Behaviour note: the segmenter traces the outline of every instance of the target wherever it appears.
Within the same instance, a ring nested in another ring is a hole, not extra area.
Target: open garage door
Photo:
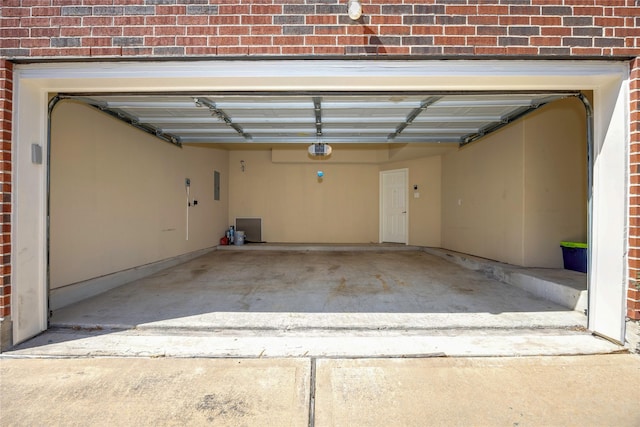
[[[326,81],[311,83],[304,75],[311,70],[300,63],[300,80],[291,88],[289,76],[272,70],[272,90],[265,90],[265,80],[258,86],[251,75],[241,82],[237,81],[237,64],[223,70],[214,68],[212,72],[228,75],[228,86],[221,79],[216,84],[225,89],[211,88],[210,72],[204,71],[205,80],[191,79],[187,89],[183,83],[178,89],[173,78],[159,74],[156,79],[129,81],[132,90],[111,92],[108,73],[96,70],[99,83],[70,83],[66,75],[58,80],[49,74],[56,72],[29,65],[18,75],[18,79],[44,79],[36,88],[18,84],[18,96],[24,96],[22,106],[42,102],[43,96],[30,98],[31,91],[60,94],[60,98],[84,103],[175,145],[192,144],[224,144],[228,147],[246,144],[385,144],[387,150],[394,150],[394,145],[435,144],[454,150],[478,140],[551,102],[579,95],[581,90],[593,90],[595,103],[605,111],[616,112],[618,118],[624,117],[624,111],[612,110],[612,97],[617,98],[623,75],[618,65],[609,64],[606,97],[603,87],[592,82],[602,75],[602,69],[595,67],[588,79],[576,79],[577,69],[585,76],[584,67],[557,69],[553,79],[549,69],[504,68],[487,72],[487,80],[473,85],[467,84],[469,73],[479,73],[467,68],[454,75],[442,68],[418,71],[408,64],[411,76],[396,80],[407,69],[379,67],[373,62],[379,83],[345,93],[335,79],[351,73],[339,67],[326,70]],[[599,285],[607,299],[620,301],[617,305],[592,303],[590,316],[603,322],[590,321],[592,329],[619,341],[623,341],[624,245],[611,238],[625,231],[607,229],[606,234],[591,237],[598,247],[591,260],[592,293]],[[610,166],[624,164],[624,144],[603,131],[607,118],[603,115],[596,118],[596,130],[592,133],[596,144],[595,159],[604,155],[609,161],[596,171],[593,203],[604,203],[608,208],[598,210],[591,231],[597,233],[611,217],[624,218],[624,194],[601,193],[602,174],[608,175]],[[29,300],[15,298],[17,312],[46,311],[46,275],[29,283],[27,266],[40,265],[40,272],[47,270],[45,260],[37,257],[29,259],[20,254],[16,271],[16,294],[36,295]],[[20,342],[45,328],[44,321],[17,315],[15,341]],[[36,213],[27,213],[18,205],[19,224],[43,223],[47,200],[41,198]],[[42,168],[36,170],[27,162],[17,172],[26,175],[21,192],[45,178]],[[46,239],[43,234],[21,233],[15,234],[25,247],[44,248]],[[18,122],[18,139],[28,141],[32,133],[24,122]],[[127,86],[127,67],[121,67],[123,76],[118,88]],[[522,75],[536,72],[540,75],[534,83]],[[433,86],[441,87],[444,80],[450,91],[434,90]],[[391,90],[389,78],[404,88]],[[597,255],[607,247],[608,260]],[[351,83],[357,82],[360,76],[352,74]],[[228,166],[233,167],[235,158],[230,156]],[[429,73],[441,74],[431,81]],[[517,78],[504,80],[503,73]],[[595,317],[594,310],[606,315]],[[611,256],[616,267],[610,269]],[[30,66],[35,72],[29,77]],[[618,208],[611,209],[610,201]]]

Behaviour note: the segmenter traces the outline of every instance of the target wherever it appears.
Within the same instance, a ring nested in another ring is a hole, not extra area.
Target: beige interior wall
[[[409,239],[408,244],[418,246],[441,247],[441,155],[421,158],[384,164],[380,167],[381,171],[407,168],[409,172],[409,197],[408,202],[409,224]],[[418,191],[413,190],[414,185],[418,185]],[[416,192],[419,197],[415,197]]]
[[[587,184],[586,132],[585,111],[579,99],[571,98],[556,103],[528,116],[525,122],[525,162],[524,191],[525,195],[524,218],[524,265],[563,268],[562,254],[559,242],[564,241],[587,242],[586,188]]]
[[[584,240],[586,236],[586,169],[584,109],[578,100],[569,99],[551,104],[494,134],[443,157],[442,213],[443,217],[442,240],[445,248],[518,265],[554,268],[562,267],[562,254],[559,246],[560,240],[573,239]]]
[[[505,128],[499,132],[444,156],[443,161],[442,215],[443,219],[442,235],[443,247],[457,251],[514,264],[523,264],[523,208],[524,204],[523,183],[523,157],[524,151],[523,134],[524,128],[521,121]]]
[[[379,168],[377,163],[353,163],[358,157],[349,152],[342,152],[337,143],[329,160],[312,160],[305,154],[307,147],[302,145],[295,150],[268,149],[234,150],[230,152],[229,213],[230,220],[239,217],[261,217],[263,221],[263,240],[269,242],[310,243],[366,243],[378,241],[378,174]],[[324,178],[320,181],[316,175],[318,170],[324,171]],[[374,153],[372,158],[365,156],[363,161],[373,161],[378,155]],[[352,156],[352,163],[345,162],[343,156]],[[241,171],[240,160],[245,161],[245,172]]]
[[[216,245],[222,230],[228,222],[228,153],[223,150],[185,146],[181,149],[126,125],[89,107],[65,100],[57,105],[53,113],[52,129],[51,205],[51,287],[54,288]],[[188,176],[191,180],[191,197],[198,200],[198,205],[189,208],[189,241],[186,240],[187,206],[185,180]],[[213,170],[221,171],[222,178],[222,201],[213,201]]]
[[[584,240],[586,233],[584,111],[575,99],[545,107],[533,115],[458,151],[448,146],[364,146],[335,144],[331,159],[319,160],[307,156],[306,145],[217,149],[202,144],[177,148],[78,103],[62,102],[53,112],[51,267],[53,288],[215,245],[235,217],[263,217],[263,240],[271,242],[366,243],[379,241],[379,171],[405,168],[409,169],[409,244],[424,246],[438,246],[519,265],[561,267],[560,240]],[[189,242],[186,238],[185,177],[191,178],[191,196],[200,202],[189,210]],[[213,170],[222,174],[222,201],[213,202]],[[413,198],[413,185],[418,185],[419,198]],[[315,175],[319,169],[326,175],[320,181]],[[240,170],[240,159],[245,161],[245,172]]]

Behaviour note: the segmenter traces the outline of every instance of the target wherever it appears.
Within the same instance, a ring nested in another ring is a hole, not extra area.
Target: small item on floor
[[[243,231],[238,230],[237,232],[236,230],[236,236],[234,244],[237,245],[243,245],[245,242],[245,232]]]
[[[570,270],[587,273],[587,243],[571,242],[563,241],[560,245],[562,249],[564,268]]]
[[[229,243],[229,239],[225,236],[220,239],[220,245],[228,245]]]

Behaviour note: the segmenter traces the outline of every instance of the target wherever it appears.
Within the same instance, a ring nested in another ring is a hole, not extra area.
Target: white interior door
[[[408,174],[406,169],[386,171],[380,173],[381,199],[381,242],[407,243],[408,215],[407,201],[408,183]]]

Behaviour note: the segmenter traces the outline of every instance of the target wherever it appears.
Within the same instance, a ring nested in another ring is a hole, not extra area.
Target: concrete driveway
[[[156,426],[200,425],[233,426],[566,426],[640,426],[637,385],[640,381],[640,356],[627,354],[588,356],[497,358],[338,359],[316,358],[268,359],[177,359],[155,358],[14,359],[5,357],[0,359],[0,423],[4,426],[63,425],[113,426],[118,425]]]

